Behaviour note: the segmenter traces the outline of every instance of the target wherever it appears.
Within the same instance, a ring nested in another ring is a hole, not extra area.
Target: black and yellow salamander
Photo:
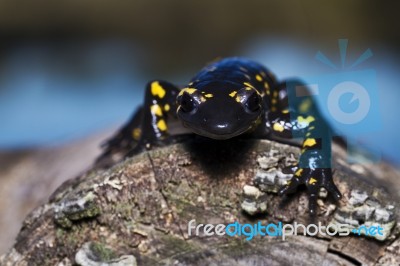
[[[270,138],[276,137],[287,139],[300,136],[303,140],[300,158],[292,179],[278,191],[281,195],[295,192],[300,184],[307,186],[310,202],[309,208],[311,213],[315,213],[317,196],[322,186],[337,199],[341,198],[341,194],[332,180],[331,159],[331,130],[328,124],[320,114],[311,97],[299,97],[298,101],[289,101],[289,82],[299,87],[306,88],[301,82],[294,80],[278,82],[270,71],[261,65],[248,59],[234,57],[224,59],[211,63],[204,68],[184,87],[180,88],[166,81],[156,80],[149,82],[146,88],[144,103],[137,111],[129,122],[111,139],[105,145],[105,150],[103,157],[109,155],[116,149],[123,147],[129,150],[128,157],[156,146],[160,146],[173,142],[176,136],[169,133],[169,125],[172,121],[180,120],[182,125],[193,133],[212,139],[224,140],[239,136],[249,135],[255,138]]]

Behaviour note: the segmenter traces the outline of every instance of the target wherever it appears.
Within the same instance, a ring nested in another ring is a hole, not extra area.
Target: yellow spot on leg
[[[295,176],[301,176],[301,175],[303,171],[303,169],[301,168],[299,169],[295,172]]]
[[[262,77],[260,75],[256,75],[256,80],[260,82],[262,81]]]
[[[315,139],[313,138],[308,138],[304,141],[303,146],[304,147],[311,147],[315,145],[317,143]]]
[[[153,105],[150,108],[151,112],[153,115],[162,116],[162,111],[161,107],[157,104]]]
[[[311,106],[312,102],[310,98],[305,99],[300,105],[299,108],[300,113],[304,113],[308,112]]]
[[[315,178],[311,177],[309,181],[309,184],[314,185],[317,181]]]
[[[157,123],[157,125],[158,129],[162,131],[166,131],[167,130],[167,126],[164,120],[162,119],[160,119]]]
[[[289,110],[287,109],[285,109],[283,110],[282,111],[283,114],[288,114],[289,112]]]
[[[152,82],[151,85],[151,94],[154,96],[158,96],[159,98],[163,98],[165,96],[166,92],[164,88],[158,83],[160,82]]]
[[[212,98],[213,96],[214,95],[210,93],[208,94],[203,95],[207,98]]]
[[[301,116],[298,116],[297,119],[299,122],[300,123],[305,123],[309,124],[314,121],[315,121],[315,118],[312,116],[310,115],[305,118]]]
[[[281,132],[284,131],[284,127],[279,123],[274,123],[273,128],[274,132],[275,131]]]
[[[167,113],[170,109],[170,105],[169,104],[165,104],[164,107],[164,109]]]

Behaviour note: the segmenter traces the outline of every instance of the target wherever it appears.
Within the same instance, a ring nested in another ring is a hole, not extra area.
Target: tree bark
[[[48,202],[35,210],[27,217],[12,249],[0,258],[0,265],[163,265],[167,264],[188,265],[364,265],[396,264],[400,261],[399,216],[399,172],[384,162],[372,164],[351,164],[347,162],[346,150],[334,144],[334,179],[344,198],[336,203],[322,191],[318,201],[319,209],[315,220],[309,217],[307,193],[301,191],[290,197],[278,197],[275,192],[291,175],[282,170],[298,161],[299,148],[265,140],[255,141],[200,142],[195,140],[146,152],[122,162],[108,169],[94,168],[82,175],[66,182],[55,191]],[[202,233],[196,237],[194,229],[188,232],[188,222],[194,219],[196,224],[228,224],[237,221],[241,223],[298,223],[345,224],[351,229],[364,225],[370,226],[379,224],[384,230],[384,235],[376,237],[358,235],[340,236],[319,235],[313,236],[287,236],[285,240],[278,236],[257,236],[248,241],[245,236],[208,236]]]

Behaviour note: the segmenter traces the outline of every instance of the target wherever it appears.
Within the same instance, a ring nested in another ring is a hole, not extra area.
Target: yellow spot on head
[[[272,108],[271,106],[271,111],[274,112],[278,111],[277,110],[277,109],[274,105]]]
[[[273,128],[274,132],[275,131],[281,132],[284,131],[284,127],[279,123],[274,123]]]
[[[162,111],[161,107],[157,104],[153,105],[150,108],[150,110],[153,115],[162,116]]]
[[[197,91],[195,88],[183,88],[179,93],[178,95],[180,96],[184,93],[192,94]]]
[[[151,94],[154,96],[158,96],[159,98],[163,98],[165,96],[166,92],[164,88],[158,83],[160,82],[152,82],[151,85]]]
[[[277,98],[278,96],[278,91],[274,91],[273,93],[273,97]]]
[[[235,96],[237,93],[237,91],[233,91],[228,95],[231,97],[235,97]]]
[[[308,138],[304,141],[303,146],[304,147],[311,147],[315,145],[317,143],[315,139],[313,138]]]
[[[308,137],[311,135],[310,131],[309,133],[308,131],[305,136]]]
[[[309,184],[314,185],[317,181],[315,178],[311,177],[309,181]]]
[[[212,98],[213,96],[214,95],[210,93],[208,94],[203,95],[207,98]]]
[[[136,128],[132,131],[132,135],[135,140],[139,140],[141,135],[141,130],[140,128]]]
[[[261,76],[265,78],[266,77],[266,73],[263,71],[260,72]]]
[[[289,110],[287,109],[285,109],[283,110],[282,111],[283,114],[288,114],[289,112]]]
[[[262,81],[262,77],[260,75],[256,75],[256,80],[260,82]]]
[[[273,104],[276,104],[277,102],[277,98],[276,100],[275,98],[271,100],[272,105]]]
[[[315,128],[315,126],[311,126],[310,128],[309,126],[309,130],[314,130]]]
[[[245,90],[249,91],[254,90],[252,88],[248,87],[246,87]]]
[[[158,129],[162,131],[166,131],[167,130],[167,126],[164,120],[162,119],[160,119],[157,123],[157,125]]]
[[[165,104],[164,107],[164,109],[167,113],[170,109],[170,105],[169,104]]]
[[[184,91],[190,94],[192,94],[197,91],[196,90],[195,88],[185,88]]]
[[[239,95],[238,96],[237,95],[235,99],[239,104],[241,101],[241,99]]]
[[[301,176],[301,175],[303,171],[303,169],[301,168],[299,169],[295,172],[295,176]]]
[[[253,86],[249,83],[248,82],[244,82],[243,85],[244,85],[251,88],[255,89],[254,86]]]

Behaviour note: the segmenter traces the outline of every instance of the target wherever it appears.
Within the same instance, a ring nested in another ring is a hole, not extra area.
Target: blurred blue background
[[[125,42],[111,41],[99,41],[94,43],[76,44],[55,49],[54,45],[45,43],[27,43],[7,54],[2,63],[2,77],[0,83],[0,121],[2,128],[0,138],[0,148],[20,148],[56,144],[93,133],[124,121],[134,109],[141,100],[143,92],[141,88],[145,82],[143,75],[138,68],[134,53],[136,49],[130,44]]]
[[[400,92],[397,88],[400,81],[398,75],[400,70],[398,45],[400,41],[398,34],[386,27],[395,21],[394,8],[385,7],[376,8],[364,1],[330,4],[320,8],[314,0],[306,3],[267,1],[231,2],[229,11],[223,11],[229,2],[223,1],[213,4],[207,1],[191,5],[172,0],[168,5],[159,0],[154,3],[137,2],[114,5],[103,3],[96,6],[96,12],[89,12],[91,5],[62,1],[58,4],[43,5],[44,10],[32,6],[31,14],[18,12],[18,7],[0,3],[0,34],[2,38],[0,64],[0,150],[8,150],[57,145],[113,127],[117,127],[126,121],[142,100],[144,86],[148,80],[158,78],[168,80],[177,84],[184,84],[206,63],[219,56],[246,56],[262,63],[275,73],[279,79],[291,77],[307,77],[333,73],[332,69],[315,59],[316,52],[323,51],[335,64],[340,65],[340,56],[337,41],[342,38],[348,39],[347,62],[353,62],[369,47],[374,55],[358,66],[355,70],[374,69],[377,74],[377,85],[379,92],[379,108],[382,125],[362,135],[340,129],[361,144],[381,152],[384,157],[400,165],[398,132],[400,128],[398,121]]]

